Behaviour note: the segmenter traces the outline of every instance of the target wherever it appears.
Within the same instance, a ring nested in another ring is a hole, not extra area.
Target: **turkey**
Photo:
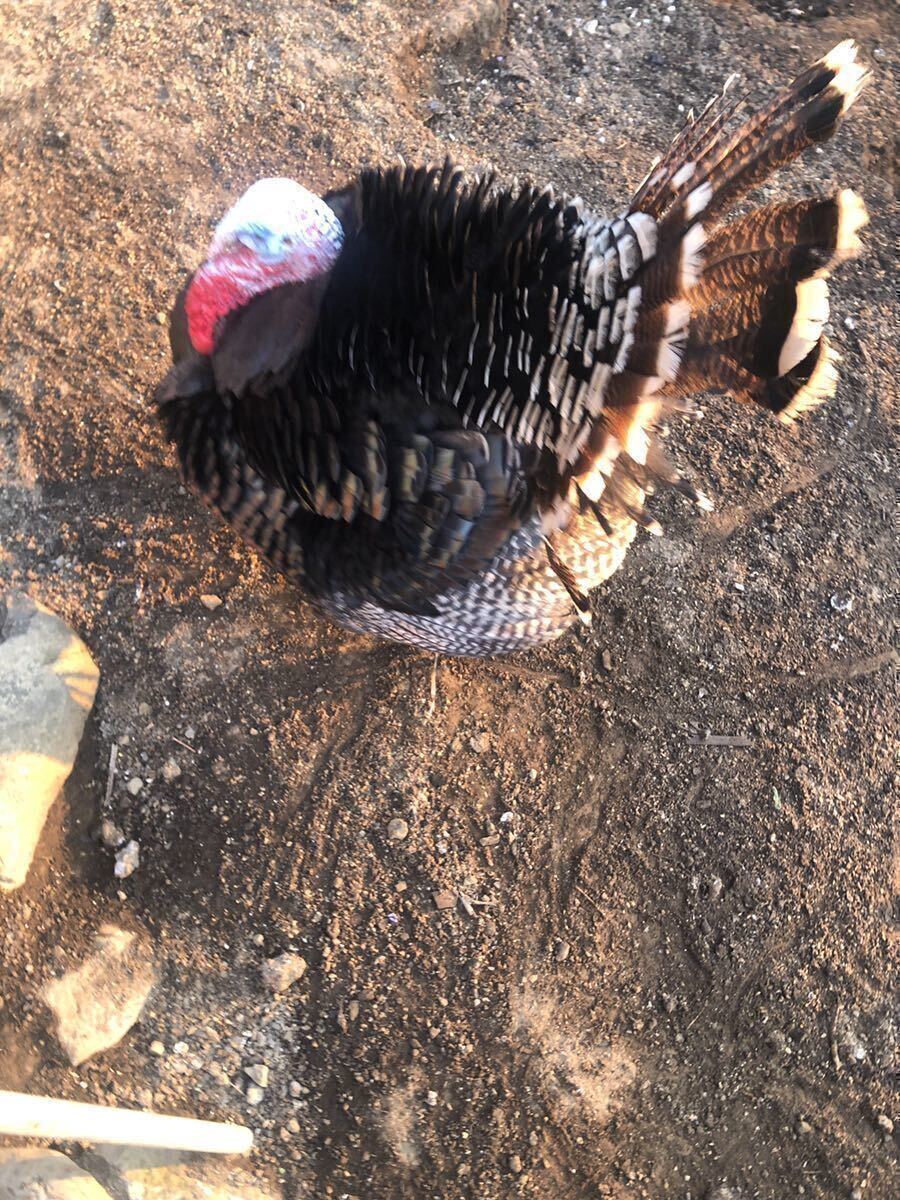
[[[621,217],[601,218],[585,202],[531,186],[499,186],[491,176],[470,179],[454,165],[365,170],[351,183],[320,198],[289,179],[264,179],[251,186],[216,228],[207,259],[188,281],[172,310],[170,333],[174,365],[156,392],[158,409],[188,485],[277,570],[298,583],[314,605],[342,626],[451,655],[488,656],[546,643],[590,614],[589,592],[616,571],[638,529],[660,532],[644,501],[658,487],[674,487],[703,507],[705,500],[665,459],[656,429],[700,391],[727,391],[789,421],[834,393],[836,357],[821,332],[829,314],[826,279],[831,269],[857,251],[866,208],[852,191],[756,207],[729,221],[723,218],[742,196],[806,148],[831,136],[866,81],[853,42],[843,42],[750,117],[728,89],[687,125],[652,168]]]

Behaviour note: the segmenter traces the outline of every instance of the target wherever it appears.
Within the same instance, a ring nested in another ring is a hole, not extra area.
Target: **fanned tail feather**
[[[651,433],[654,423],[695,391],[729,390],[739,399],[754,401],[787,422],[834,394],[837,357],[821,331],[829,315],[827,279],[831,271],[860,250],[859,231],[868,219],[863,201],[852,191],[760,207],[725,224],[720,219],[747,192],[809,147],[832,136],[868,78],[852,41],[843,41],[762,108],[737,124],[743,98],[733,96],[732,79],[696,120],[692,117],[663,157],[654,164],[632,201],[628,217],[655,220],[655,252],[640,272],[641,304],[627,356],[609,382],[602,415],[575,470],[574,497],[581,507],[590,506],[606,525],[642,509],[645,494],[659,485],[674,487],[705,507],[709,503],[667,463]]]

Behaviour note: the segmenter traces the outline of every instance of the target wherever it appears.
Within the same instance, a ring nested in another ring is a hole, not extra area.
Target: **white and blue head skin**
[[[184,301],[191,343],[200,354],[212,354],[221,323],[229,313],[247,304],[254,297],[284,284],[309,282],[332,270],[343,244],[343,228],[327,202],[288,178],[265,178],[254,183],[229,210],[216,228],[206,260],[196,273]]]

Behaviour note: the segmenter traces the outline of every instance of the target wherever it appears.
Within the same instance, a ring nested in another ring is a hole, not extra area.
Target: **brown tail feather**
[[[812,144],[831,136],[868,77],[856,60],[856,47],[849,41],[840,44],[732,132],[730,125],[738,106],[721,98],[685,129],[636,194],[634,204],[659,219],[658,253],[641,278],[644,303],[628,368],[642,372],[653,359],[650,342],[672,326],[659,316],[687,298],[690,306],[689,334],[679,349],[680,365],[676,387],[724,388],[789,416],[824,398],[836,376],[820,330],[828,317],[827,274],[859,249],[858,229],[868,220],[861,200],[847,189],[834,196],[763,207],[718,228],[714,219],[754,186]]]

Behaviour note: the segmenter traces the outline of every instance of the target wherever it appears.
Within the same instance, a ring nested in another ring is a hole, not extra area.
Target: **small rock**
[[[569,957],[571,950],[570,944],[567,941],[561,940],[557,942],[555,953],[555,959],[559,962],[565,962]]]
[[[290,1118],[285,1125],[290,1134],[297,1134],[301,1132],[301,1127],[299,1121],[295,1118]]]
[[[631,27],[625,20],[612,23],[609,27],[610,33],[617,37],[624,37],[629,35],[631,31]]]
[[[288,1088],[290,1096],[294,1098],[299,1098],[302,1094],[302,1088],[300,1083],[294,1079],[289,1082]]]
[[[140,863],[140,846],[138,842],[132,839],[116,853],[114,869],[115,876],[119,878],[127,878],[137,869]]]
[[[265,1063],[251,1065],[244,1068],[244,1073],[250,1080],[261,1088],[267,1088],[269,1081],[269,1068]]]
[[[84,643],[57,617],[19,591],[0,596],[0,890],[14,890],[24,882],[48,814],[73,767],[84,726],[95,699],[99,673]]]
[[[611,672],[613,669],[613,664],[611,651],[607,649],[604,649],[601,654],[601,665],[606,672]]]
[[[892,1134],[894,1127],[894,1123],[892,1119],[885,1114],[879,1114],[877,1117],[877,1125],[887,1134]]]
[[[457,901],[457,896],[455,892],[445,890],[433,892],[433,901],[437,909],[442,910],[449,910],[455,908]]]
[[[520,1174],[523,1168],[521,1157],[517,1154],[511,1154],[509,1157],[509,1168],[512,1173],[516,1175]]]
[[[296,982],[301,979],[307,968],[307,962],[301,955],[291,952],[287,952],[263,962],[261,970],[262,978],[266,986],[276,993],[284,992]]]
[[[109,1200],[109,1194],[92,1175],[83,1170],[63,1154],[49,1148],[21,1147],[0,1149],[0,1200]]]
[[[426,1095],[426,1104],[433,1108],[438,1105],[438,1093],[433,1090],[429,1090]]]
[[[223,601],[218,595],[212,594],[202,594],[200,597],[201,604],[209,611],[214,611],[222,605]]]
[[[149,1049],[149,1053],[157,1057],[165,1056],[166,1050],[164,1043],[159,1040],[155,1040],[150,1043]]]
[[[108,819],[104,819],[100,825],[99,834],[101,842],[108,848],[115,849],[121,846],[125,840],[124,832],[112,821]]]
[[[708,892],[710,901],[717,901],[721,896],[724,886],[722,879],[715,875],[710,881]]]
[[[169,758],[163,765],[160,771],[161,776],[165,782],[170,783],[180,777],[182,773],[180,766],[173,758]]]
[[[131,796],[135,797],[140,793],[144,785],[143,780],[139,777],[135,776],[129,780],[126,786],[127,790]]]
[[[798,1133],[805,1136],[813,1131],[813,1127],[809,1122],[802,1118],[797,1120],[797,1129]]]
[[[173,1053],[180,1055],[186,1054],[189,1048],[188,1043],[182,1040],[174,1042],[173,1049]]]
[[[260,1086],[252,1085],[247,1088],[245,1095],[246,1100],[250,1105],[255,1107],[259,1105],[264,1098],[265,1094],[264,1090]]]
[[[360,1006],[358,1000],[352,999],[348,1005],[348,1018],[351,1022],[355,1022],[358,1018],[360,1010]]]
[[[95,936],[93,953],[78,967],[45,985],[41,995],[54,1015],[56,1036],[73,1066],[77,1066],[93,1055],[117,1044],[138,1019],[157,978],[148,942],[135,932],[128,932],[113,925],[103,925]]]
[[[403,840],[409,835],[409,827],[407,822],[401,818],[394,818],[387,824],[387,835],[390,840]]]
[[[847,596],[836,593],[830,597],[830,605],[836,611],[842,613],[848,613],[852,610],[853,604],[853,597]]]
[[[591,19],[586,22],[584,26],[584,30],[587,34],[592,35],[596,33],[598,29],[599,23],[597,19]]]

